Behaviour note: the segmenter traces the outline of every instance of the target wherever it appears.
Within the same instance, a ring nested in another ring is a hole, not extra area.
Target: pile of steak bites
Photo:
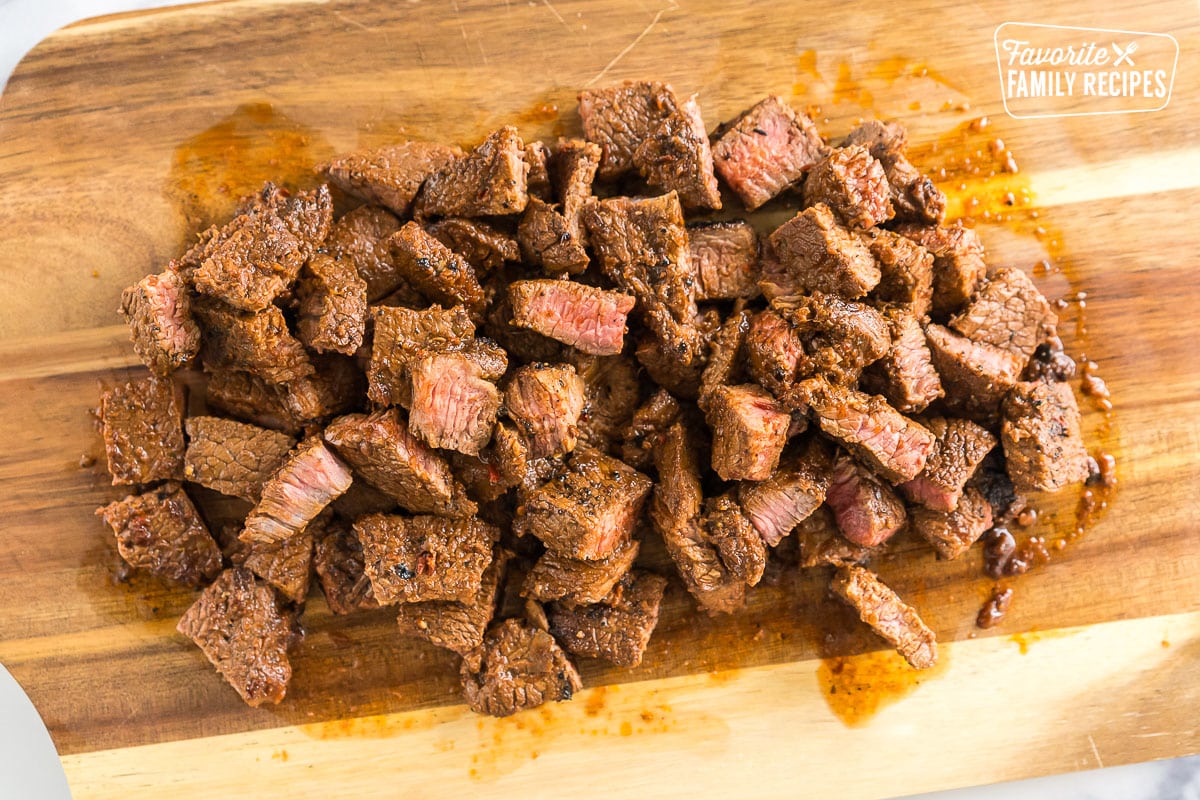
[[[335,615],[391,605],[400,633],[458,653],[466,702],[494,716],[570,697],[581,685],[572,655],[637,666],[656,624],[668,577],[638,567],[645,537],[660,536],[683,584],[706,613],[737,613],[781,540],[796,535],[802,567],[831,570],[831,588],[916,668],[930,667],[938,657],[933,631],[865,565],[905,526],[950,560],[1021,508],[1023,492],[1056,490],[1088,477],[1089,462],[1052,308],[1020,269],[988,266],[973,230],[943,223],[945,197],[905,158],[905,131],[896,124],[867,121],[834,146],[809,120],[772,95],[709,135],[695,99],[682,100],[665,83],[635,82],[579,94],[584,139],[524,143],[514,127],[499,128],[473,149],[414,141],[338,158],[317,171],[353,203],[335,220],[329,186],[293,194],[269,184],[164,270],[125,290],[121,309],[151,375],[105,391],[100,410],[112,482],[139,492],[99,510],[130,566],[203,590],[178,624],[249,705],[281,701],[292,673],[287,650],[314,575]],[[721,182],[748,212],[786,192],[803,210],[766,235],[744,220],[686,221],[722,208]],[[245,501],[244,525],[210,532],[194,502],[194,485]],[[180,368],[204,380],[206,415],[184,418]],[[519,618],[494,618],[507,575],[526,602]]]

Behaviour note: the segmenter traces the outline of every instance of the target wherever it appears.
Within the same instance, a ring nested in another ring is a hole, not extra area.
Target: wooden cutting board
[[[1199,247],[1200,20],[1194,3],[1160,2],[1101,12],[1083,0],[957,5],[625,0],[458,3],[226,2],[87,21],[54,34],[24,60],[0,100],[0,517],[0,659],[27,689],[59,746],[77,797],[212,796],[283,791],[295,796],[585,795],[884,796],[1171,756],[1200,751],[1200,460],[1200,373],[1193,371],[1200,291],[1195,254]],[[1048,538],[1052,561],[1013,582],[1017,598],[1004,625],[982,633],[973,620],[989,589],[978,552],[944,565],[911,541],[877,565],[884,577],[921,609],[945,643],[941,667],[927,676],[904,670],[825,596],[825,576],[778,569],[741,616],[699,620],[684,592],[674,587],[643,667],[628,672],[581,664],[588,690],[569,702],[499,721],[474,717],[459,705],[454,658],[397,636],[389,612],[335,620],[314,595],[287,700],[277,708],[249,710],[173,628],[193,596],[138,578],[117,586],[115,549],[92,510],[119,495],[87,459],[103,455],[89,412],[100,387],[140,371],[115,312],[120,289],[179,253],[192,234],[269,177],[303,185],[314,163],[334,153],[406,137],[475,142],[489,129],[514,119],[528,139],[578,132],[574,91],[632,77],[658,77],[698,96],[710,128],[770,91],[811,109],[823,132],[838,137],[864,116],[899,118],[910,126],[915,160],[939,174],[956,211],[973,215],[993,261],[1031,269],[1051,297],[1087,295],[1062,311],[1070,352],[1096,360],[1114,398],[1108,418],[1085,399],[1090,442],[1117,457],[1120,484],[1105,514],[1060,552],[1052,545],[1074,527],[1077,493],[1046,504],[1035,532]],[[1006,118],[1000,99],[992,31],[1007,20],[1174,33],[1182,51],[1170,106],[1155,113],[1027,120]],[[1020,171],[1000,172],[1005,148]]]

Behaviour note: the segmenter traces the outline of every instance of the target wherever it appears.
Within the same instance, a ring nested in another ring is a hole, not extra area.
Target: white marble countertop
[[[932,800],[999,800],[1003,798],[1020,797],[1026,800],[1194,800],[1200,800],[1200,755],[1185,758],[1061,775],[1027,781],[955,790],[911,797]],[[0,86],[4,85],[12,71],[27,51],[48,34],[68,23],[89,17],[116,12],[181,4],[185,0],[0,0]]]

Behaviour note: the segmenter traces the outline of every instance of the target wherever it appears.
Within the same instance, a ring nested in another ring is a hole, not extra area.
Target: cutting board
[[[1200,204],[1199,18],[1194,3],[1160,2],[1101,12],[1082,0],[958,5],[626,0],[458,3],[229,2],[91,20],[54,33],[24,60],[0,99],[0,476],[0,660],[27,689],[58,745],[77,797],[221,797],[254,792],[305,797],[566,795],[883,796],[1180,755],[1200,750],[1200,460],[1200,380],[1193,361],[1200,304],[1195,207]],[[1049,296],[1071,298],[1061,315],[1069,352],[1094,360],[1113,395],[1111,415],[1084,398],[1089,444],[1116,457],[1120,485],[1075,537],[1078,491],[1038,504],[1041,519],[1019,536],[1044,535],[1052,560],[1013,582],[1016,601],[1002,625],[983,632],[973,622],[990,589],[978,554],[939,564],[925,546],[903,540],[877,569],[922,612],[944,642],[941,666],[929,675],[907,671],[826,595],[827,575],[776,567],[742,615],[714,620],[697,616],[687,595],[674,585],[643,666],[632,671],[581,663],[586,689],[576,699],[500,721],[475,717],[460,706],[454,658],[398,636],[389,612],[334,619],[316,594],[309,602],[288,699],[278,707],[249,710],[173,627],[193,595],[136,576],[119,583],[115,547],[92,510],[121,494],[107,483],[91,409],[101,387],[142,372],[114,312],[121,288],[180,253],[192,235],[269,177],[305,186],[313,164],[334,153],[410,137],[473,143],[492,127],[514,120],[528,139],[577,133],[576,90],[633,77],[659,77],[698,97],[710,128],[770,92],[812,112],[823,133],[840,137],[862,117],[899,118],[910,127],[914,159],[937,174],[955,212],[972,216],[993,260],[1030,269]],[[1002,108],[992,31],[1010,20],[1174,33],[1182,52],[1170,105],[1153,113],[1017,121]]]

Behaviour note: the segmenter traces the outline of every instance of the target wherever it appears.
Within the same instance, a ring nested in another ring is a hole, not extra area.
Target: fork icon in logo
[[[1117,43],[1113,42],[1111,46],[1117,57],[1112,66],[1117,67],[1127,62],[1131,67],[1136,65],[1131,56],[1138,48],[1137,41],[1130,43],[1126,48],[1122,49]]]

